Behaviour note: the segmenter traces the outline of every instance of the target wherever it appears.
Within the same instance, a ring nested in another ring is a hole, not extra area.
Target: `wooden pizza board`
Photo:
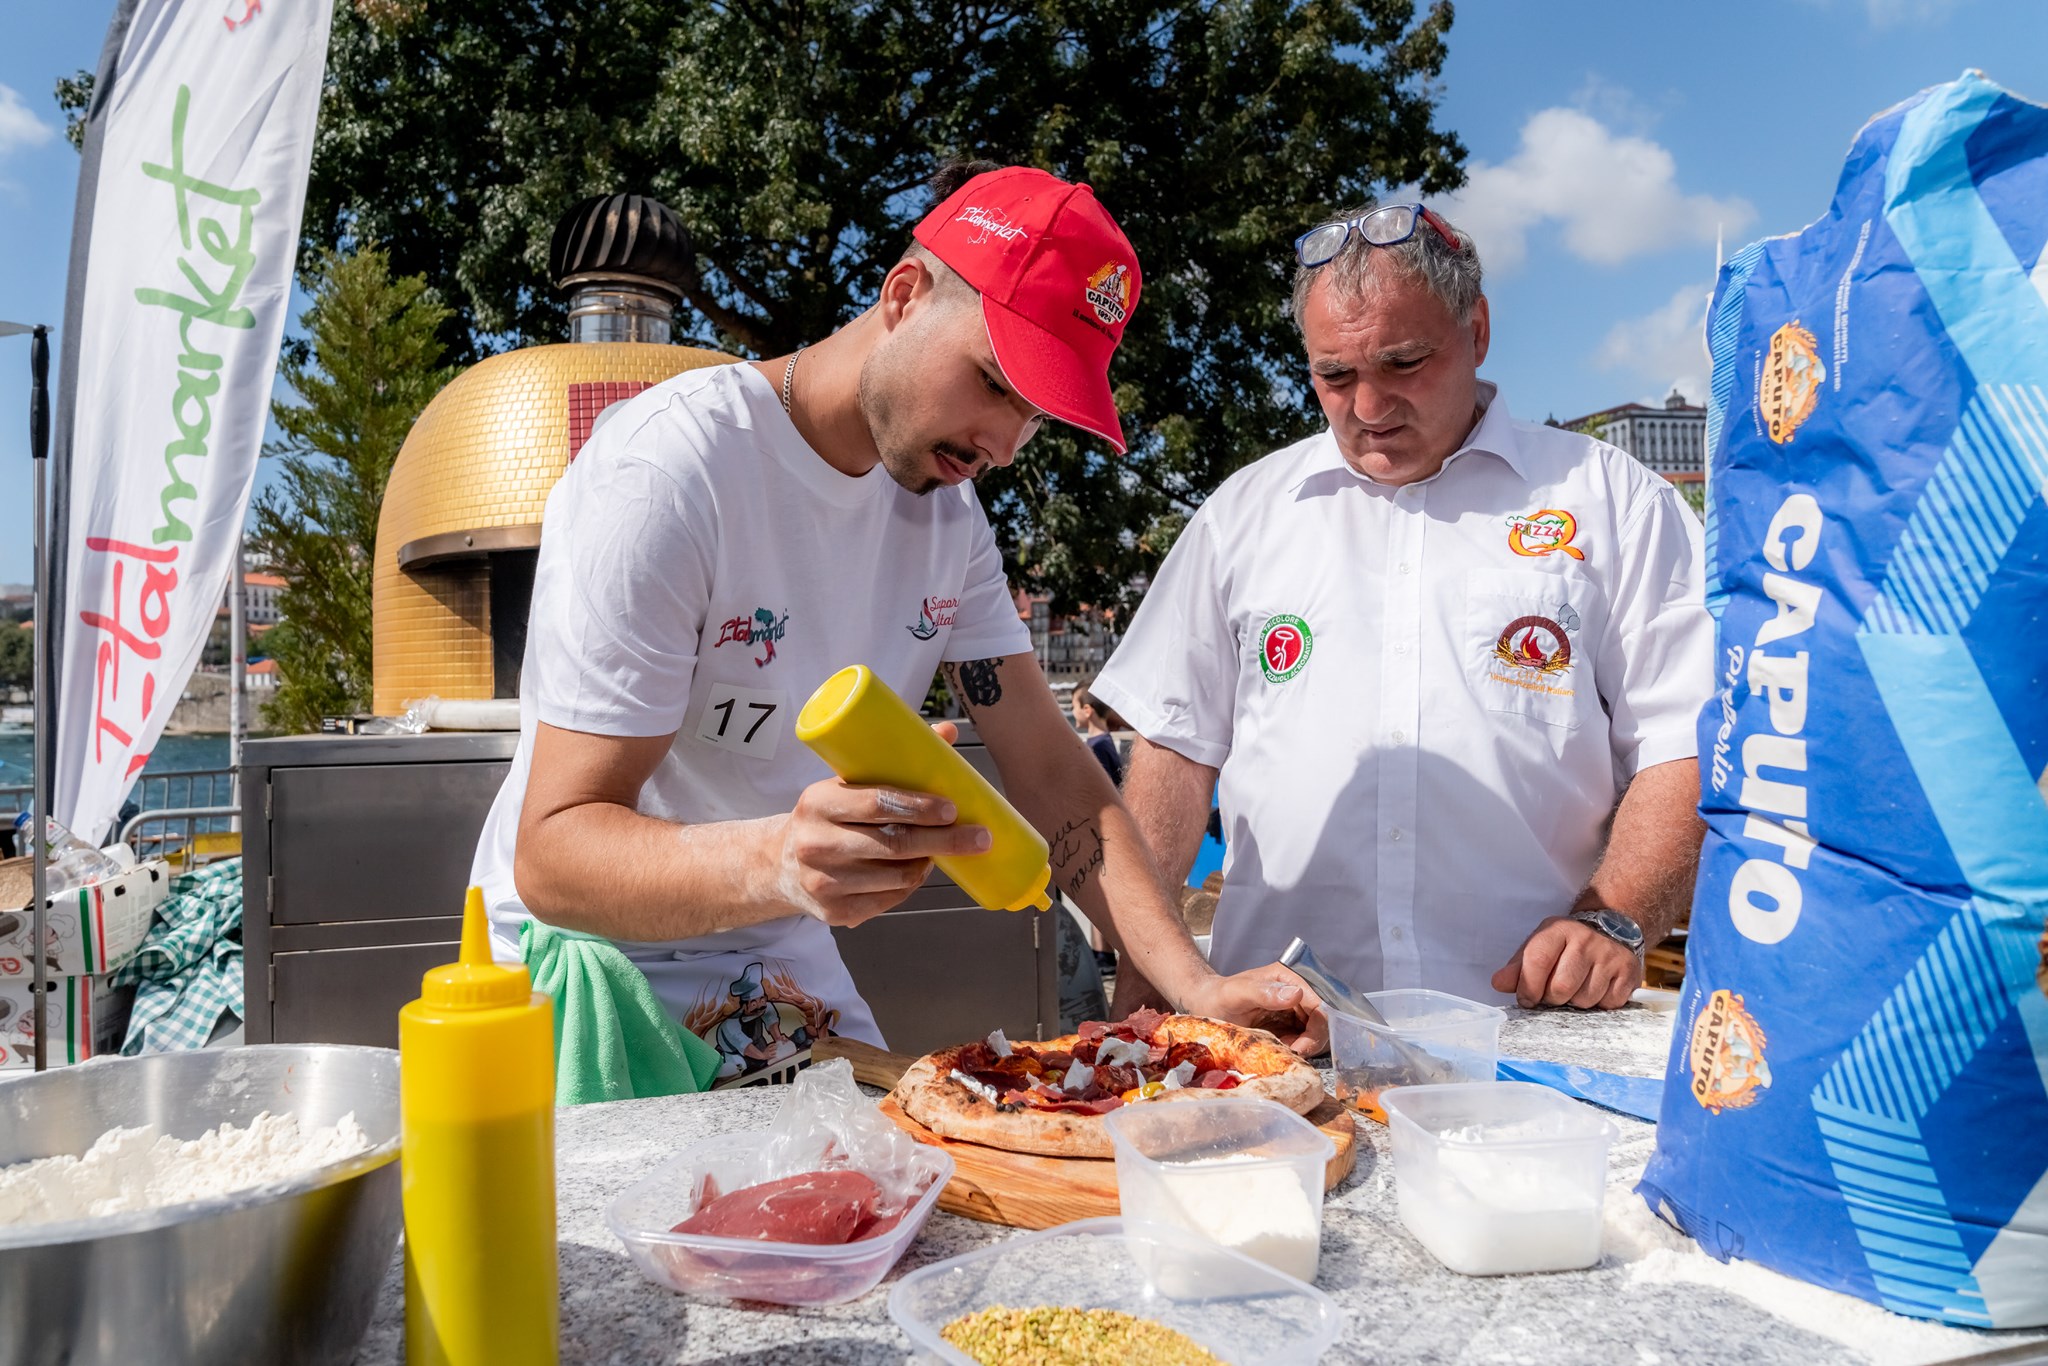
[[[1006,1151],[938,1135],[904,1113],[892,1093],[880,1102],[880,1110],[919,1141],[942,1149],[955,1158],[955,1174],[939,1197],[939,1208],[971,1218],[1028,1229],[1040,1229],[1086,1218],[1120,1213],[1114,1159],[1062,1158]],[[891,1090],[915,1059],[848,1039],[829,1037],[813,1045],[814,1061],[843,1057],[852,1064],[857,1081]],[[1335,1151],[1325,1170],[1325,1190],[1332,1190],[1352,1171],[1356,1158],[1356,1135],[1351,1113],[1327,1093],[1319,1106],[1305,1117],[1334,1142]]]

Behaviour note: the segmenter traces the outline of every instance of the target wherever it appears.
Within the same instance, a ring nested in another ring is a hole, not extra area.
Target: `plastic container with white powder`
[[[1284,1106],[1256,1097],[1209,1096],[1186,1101],[1132,1103],[1104,1117],[1115,1149],[1122,1216],[1186,1229],[1301,1281],[1313,1281],[1318,1266],[1325,1170],[1335,1150],[1331,1139]]]
[[[1592,1265],[1600,1259],[1608,1149],[1618,1131],[1593,1108],[1535,1084],[1507,1082],[1402,1087],[1384,1093],[1394,1156],[1397,1206],[1403,1224],[1444,1266],[1468,1276],[1571,1270]]]

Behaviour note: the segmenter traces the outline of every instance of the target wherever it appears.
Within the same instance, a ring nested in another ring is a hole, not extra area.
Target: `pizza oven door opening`
[[[449,697],[478,696],[486,685],[492,698],[515,699],[520,695],[521,672],[537,566],[540,527],[536,524],[460,531],[424,537],[401,546],[398,555],[400,569],[439,604],[434,610],[447,636],[447,647],[472,663],[427,666],[441,677],[437,687],[422,687],[422,694],[432,691]],[[489,675],[484,678],[482,659],[474,651],[475,636],[480,630],[488,639]]]
[[[539,550],[505,550],[488,557],[490,634],[492,645],[494,698],[519,698],[520,675],[525,647]]]

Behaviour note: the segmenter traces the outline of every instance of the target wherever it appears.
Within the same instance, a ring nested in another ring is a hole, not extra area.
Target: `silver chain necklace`
[[[805,346],[801,345],[792,354],[787,364],[781,390],[781,404],[786,415],[791,415],[792,384],[798,357]]]

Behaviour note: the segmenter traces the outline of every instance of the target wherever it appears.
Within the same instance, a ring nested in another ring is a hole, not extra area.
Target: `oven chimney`
[[[557,289],[569,294],[570,341],[579,343],[610,342],[672,343],[673,319],[686,282],[695,272],[690,240],[673,210],[647,195],[616,194],[583,200],[560,220],[550,243],[549,269]]]

